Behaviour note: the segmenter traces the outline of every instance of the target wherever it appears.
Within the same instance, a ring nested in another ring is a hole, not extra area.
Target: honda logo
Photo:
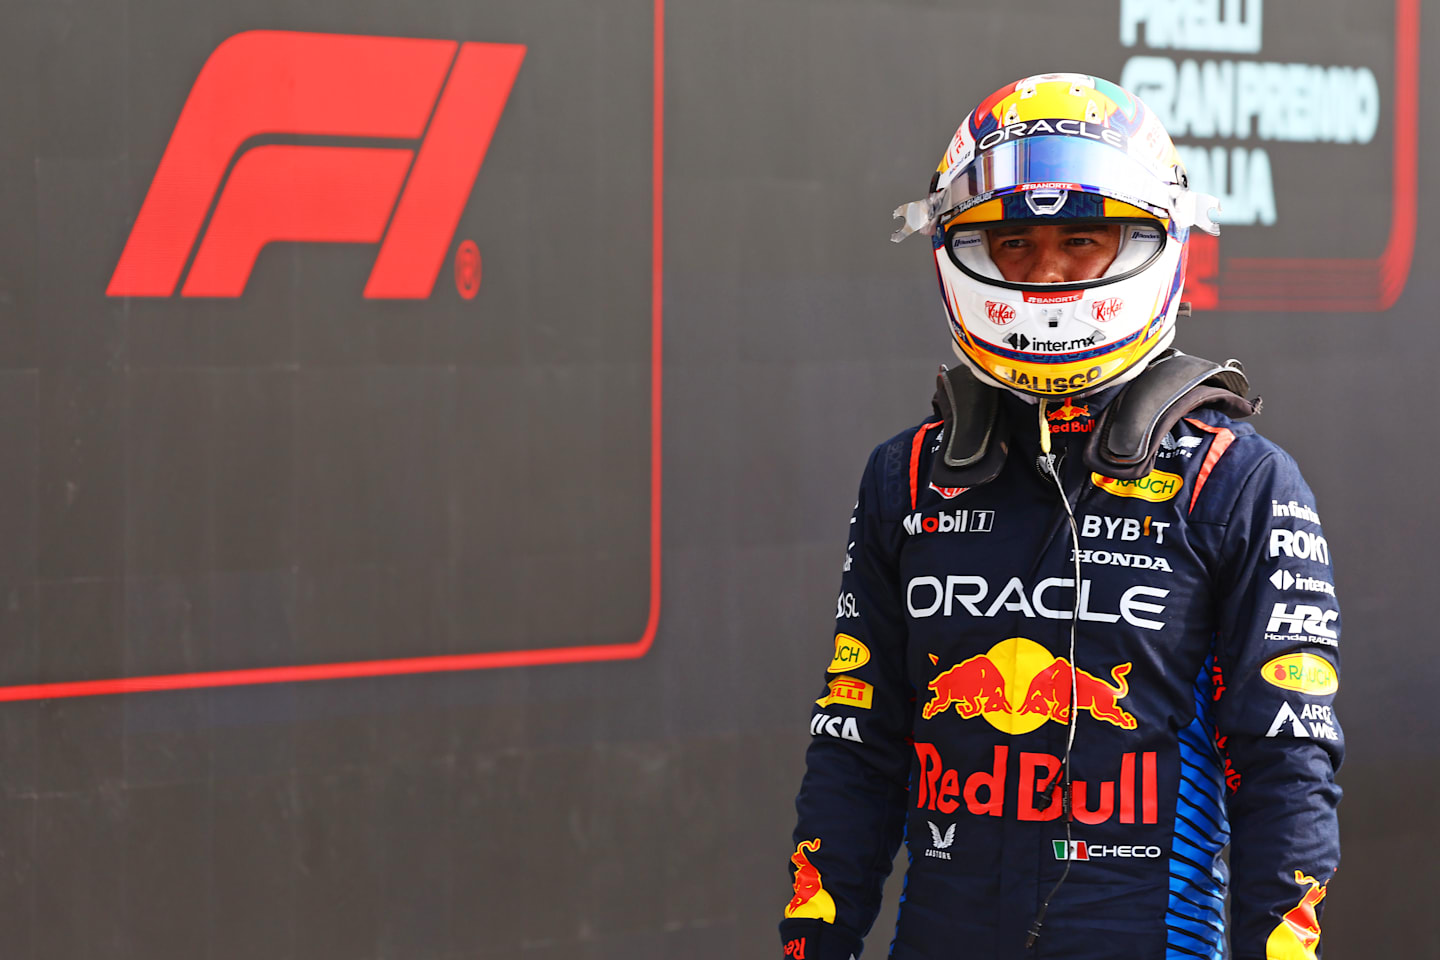
[[[364,292],[366,298],[416,299],[429,296],[526,52],[524,45],[253,30],[227,38],[209,57],[192,87],[107,288],[107,296],[170,297],[194,254],[180,294],[186,297],[237,297],[244,291],[259,252],[271,241],[380,243]],[[350,146],[265,143],[247,146],[251,138],[281,134],[411,141],[411,146]]]

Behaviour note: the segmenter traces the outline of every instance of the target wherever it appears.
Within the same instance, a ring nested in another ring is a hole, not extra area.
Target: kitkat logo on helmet
[[[1124,302],[1123,298],[1113,297],[1094,301],[1092,305],[1092,318],[1098,322],[1108,322],[1118,315],[1123,307]]]
[[[380,244],[363,296],[373,299],[417,299],[429,296],[526,52],[525,45],[430,39],[251,30],[224,40],[206,60],[187,98],[106,290],[111,297],[170,297],[190,262],[181,292],[183,297],[239,297],[261,250],[271,241]],[[366,146],[247,142],[269,135],[364,138]],[[396,141],[394,146],[375,146],[374,140]]]
[[[1002,302],[986,301],[986,316],[988,320],[998,325],[1004,325],[1013,321],[1016,317],[1016,310],[1012,305]]]

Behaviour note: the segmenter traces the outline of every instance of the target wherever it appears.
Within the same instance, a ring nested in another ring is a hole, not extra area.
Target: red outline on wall
[[[519,650],[381,660],[134,677],[0,687],[0,702],[92,696],[151,691],[220,687],[587,662],[635,659],[645,656],[652,645],[659,627],[661,587],[662,406],[663,206],[664,0],[654,0],[652,178],[651,429],[650,590],[647,622],[640,639],[630,643]]]
[[[1386,246],[1379,258],[1339,259],[1299,258],[1233,258],[1225,260],[1215,309],[1243,311],[1378,312],[1391,308],[1403,290],[1412,265],[1417,219],[1418,87],[1420,59],[1420,0],[1396,0],[1394,103],[1394,130],[1391,228]]]

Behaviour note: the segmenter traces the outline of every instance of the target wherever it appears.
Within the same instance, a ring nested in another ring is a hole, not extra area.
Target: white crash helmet
[[[1048,74],[1022,80],[987,97],[959,127],[936,172],[929,196],[896,209],[905,224],[892,240],[920,232],[930,235],[955,352],[982,380],[1030,397],[1082,396],[1133,378],[1172,338],[1186,272],[1190,228],[1219,233],[1208,212],[1218,201],[1189,190],[1186,172],[1162,123],[1136,98],[1109,81],[1075,74]],[[990,256],[985,230],[1000,226],[1057,225],[1096,222],[1122,224],[1119,252],[1100,278],[1078,282],[1036,283],[1006,281]]]

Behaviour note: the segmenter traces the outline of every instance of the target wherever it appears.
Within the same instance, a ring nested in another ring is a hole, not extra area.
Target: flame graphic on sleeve
[[[1294,873],[1296,884],[1311,885],[1297,904],[1283,915],[1281,923],[1271,932],[1266,943],[1266,955],[1269,960],[1316,960],[1316,949],[1321,933],[1315,907],[1326,897],[1326,884],[1320,883],[1296,869]]]
[[[810,862],[806,854],[818,851],[822,842],[818,839],[800,842],[790,860],[797,868],[794,878],[794,896],[784,909],[785,918],[817,918],[829,923],[834,923],[836,911],[833,899],[823,888],[820,872]]]

